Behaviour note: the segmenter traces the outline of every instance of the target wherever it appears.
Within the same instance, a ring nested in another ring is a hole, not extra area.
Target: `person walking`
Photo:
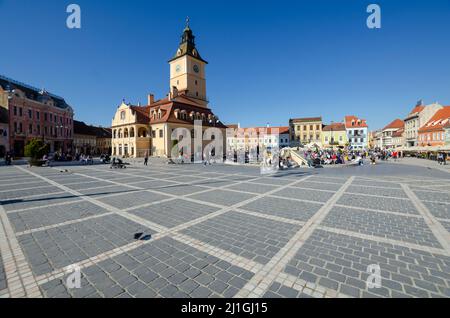
[[[441,165],[443,164],[443,153],[438,153],[437,158],[438,164]]]
[[[149,155],[147,150],[145,153],[144,161],[144,165],[147,166],[148,166],[148,163]]]

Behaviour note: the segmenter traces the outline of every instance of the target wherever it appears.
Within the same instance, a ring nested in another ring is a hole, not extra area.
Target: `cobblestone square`
[[[109,297],[162,297],[166,298],[203,297],[285,297],[289,298],[370,297],[450,297],[450,174],[406,165],[383,164],[372,166],[280,171],[273,175],[261,175],[258,167],[226,165],[170,165],[151,159],[148,168],[138,162],[123,170],[112,170],[106,165],[30,168],[23,166],[0,167],[0,297],[98,298]],[[369,288],[367,281],[371,274],[368,268],[374,265],[379,266],[381,282],[380,288]],[[81,288],[72,288],[68,281],[79,269]]]

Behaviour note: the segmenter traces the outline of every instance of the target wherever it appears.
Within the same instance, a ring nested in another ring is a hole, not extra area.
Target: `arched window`
[[[129,136],[128,132],[128,128],[125,128],[124,131],[124,138],[128,138]]]
[[[142,127],[138,129],[138,137],[142,138],[146,138],[148,134],[147,130],[143,127]]]
[[[133,138],[135,137],[135,131],[133,126],[130,130],[130,137]]]
[[[119,129],[118,132],[118,138],[122,138],[122,129]]]
[[[115,128],[113,131],[113,137],[114,139],[118,136],[116,136],[117,132]]]

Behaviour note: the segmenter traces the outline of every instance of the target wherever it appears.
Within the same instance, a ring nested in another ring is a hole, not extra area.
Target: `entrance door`
[[[23,157],[24,155],[24,148],[25,144],[23,140],[17,140],[15,141],[14,142],[14,156],[19,157]]]

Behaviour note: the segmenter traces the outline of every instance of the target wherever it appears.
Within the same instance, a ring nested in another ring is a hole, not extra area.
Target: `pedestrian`
[[[147,150],[145,153],[144,161],[144,165],[147,166],[148,166],[148,159],[149,155]]]
[[[441,165],[443,164],[443,155],[442,153],[438,153],[437,158],[438,164]]]

